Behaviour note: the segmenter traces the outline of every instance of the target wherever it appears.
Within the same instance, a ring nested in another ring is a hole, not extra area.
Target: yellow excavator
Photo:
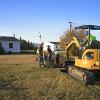
[[[100,41],[90,41],[90,30],[100,30],[100,26],[92,25],[81,25],[83,26],[79,26],[74,29],[88,29],[89,31],[88,45],[86,46],[80,45],[83,43],[80,43],[78,38],[74,36],[70,42],[65,46],[65,50],[68,51],[70,47],[74,44],[80,49],[80,47],[83,51],[81,57],[75,57],[75,60],[73,65],[68,65],[68,66],[67,70],[69,75],[71,75],[71,76],[76,78],[80,80],[86,84],[88,84],[96,82],[98,76],[98,79],[100,79]],[[68,62],[69,62],[73,63],[70,60],[66,59],[66,66]],[[83,48],[85,49],[82,49]]]

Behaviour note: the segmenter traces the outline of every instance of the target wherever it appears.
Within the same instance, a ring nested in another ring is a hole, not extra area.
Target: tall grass
[[[66,75],[66,73],[62,73],[59,69],[51,68],[45,68],[41,67],[41,69],[38,65],[38,62],[36,62],[36,56],[30,55],[8,55],[3,56],[0,56],[0,100],[99,100],[100,98],[99,94],[97,94],[100,90],[100,85],[96,85],[92,87],[96,88],[94,93],[92,90],[81,84],[77,81],[73,80],[73,79]]]

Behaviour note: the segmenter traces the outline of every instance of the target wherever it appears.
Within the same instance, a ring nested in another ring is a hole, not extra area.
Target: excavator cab
[[[99,70],[100,70],[100,49],[86,49],[83,54],[81,59],[77,58],[75,58],[75,66],[77,66],[81,68],[83,68],[89,70],[96,70],[94,71]]]
[[[89,31],[89,36],[88,40],[89,38],[88,45],[86,48],[86,49],[83,54],[81,59],[76,58],[75,61],[75,66],[76,66],[89,70],[100,70],[100,42],[98,41],[92,41],[90,44],[90,30],[100,30],[100,26],[90,25],[84,25],[74,28],[77,29],[88,29]]]
[[[91,34],[90,31],[93,30],[100,30],[100,26],[94,25],[83,25],[81,26],[75,27],[75,29],[88,29],[88,45],[90,45],[90,38]]]

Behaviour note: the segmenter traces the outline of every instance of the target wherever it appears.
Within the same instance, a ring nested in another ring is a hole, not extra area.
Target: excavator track
[[[96,82],[96,83],[87,84],[82,81],[81,82],[78,78],[74,77],[68,73],[67,74],[67,75],[76,81],[77,81],[81,84],[83,85],[95,94],[95,95],[98,99],[96,100],[100,100],[100,89],[97,87],[100,86],[100,84]]]
[[[79,80],[85,84],[93,84],[95,81],[95,76],[93,72],[87,71],[83,69],[78,68],[74,66],[68,66],[67,70],[69,75],[74,78],[75,78]]]
[[[96,100],[100,100],[100,84],[98,83],[94,83],[88,84],[82,82],[84,81],[81,81],[77,78],[74,77],[68,73],[68,69],[66,72],[66,68],[61,68],[63,69],[59,68],[59,70],[68,76],[72,79],[76,81],[84,87],[85,87],[91,91],[91,93],[95,94]],[[88,100],[88,98],[85,99]],[[99,77],[99,76],[98,75],[98,77]],[[72,85],[73,85],[73,84],[72,83]]]

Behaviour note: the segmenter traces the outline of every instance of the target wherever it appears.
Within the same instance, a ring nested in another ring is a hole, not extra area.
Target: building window
[[[9,43],[9,48],[13,48],[13,43]]]

